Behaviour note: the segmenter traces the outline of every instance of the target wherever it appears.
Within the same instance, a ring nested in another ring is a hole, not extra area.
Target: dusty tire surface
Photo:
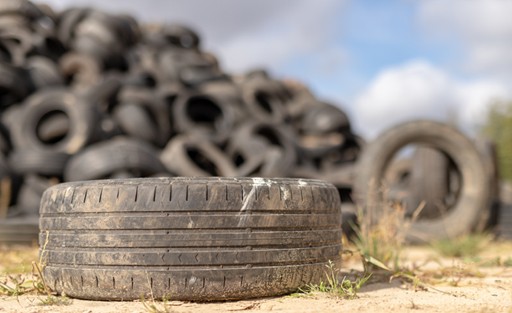
[[[440,150],[451,159],[460,172],[462,184],[457,201],[449,212],[434,220],[416,220],[407,232],[409,242],[421,242],[445,238],[452,238],[478,229],[483,224],[482,219],[488,218],[490,187],[490,178],[486,171],[483,159],[472,142],[458,131],[447,125],[436,122],[419,120],[401,124],[390,129],[382,134],[364,150],[357,164],[357,175],[354,185],[354,195],[356,200],[370,220],[374,222],[378,220],[383,205],[387,204],[381,184],[386,169],[394,155],[405,146],[412,143],[419,143],[429,145]]]
[[[77,182],[57,185],[45,191],[41,204],[40,239],[41,255],[46,265],[44,269],[45,282],[54,290],[72,297],[99,300],[133,300],[148,297],[198,301],[212,301],[272,296],[288,293],[310,283],[317,283],[325,278],[326,264],[330,261],[339,262],[341,249],[341,205],[336,187],[323,181],[302,179],[212,178],[155,178]]]

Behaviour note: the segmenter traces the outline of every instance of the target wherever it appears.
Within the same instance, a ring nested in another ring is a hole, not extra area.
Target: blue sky
[[[388,0],[279,0],[242,1],[236,0],[147,0],[110,0],[48,0],[57,10],[73,5],[94,5],[110,11],[131,13],[141,20],[155,22],[180,22],[193,26],[202,34],[205,49],[216,53],[226,71],[238,73],[257,67],[267,67],[275,76],[299,79],[308,84],[319,98],[328,100],[337,104],[348,112],[358,133],[370,138],[374,137],[384,129],[402,121],[420,118],[434,119],[456,123],[465,131],[473,134],[483,122],[489,104],[496,100],[511,99],[512,65],[512,1],[496,0]]]

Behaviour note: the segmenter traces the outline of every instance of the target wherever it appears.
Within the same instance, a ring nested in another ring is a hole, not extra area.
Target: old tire
[[[414,242],[420,242],[446,238],[451,238],[477,230],[489,209],[490,179],[486,171],[484,163],[479,153],[472,142],[460,132],[447,125],[437,122],[420,120],[404,123],[386,131],[364,150],[358,162],[357,176],[354,183],[354,197],[363,210],[367,218],[374,223],[378,221],[383,206],[387,204],[381,185],[386,168],[395,154],[406,145],[413,143],[426,144],[442,151],[449,157],[460,173],[462,185],[456,204],[445,215],[433,220],[416,220],[407,231],[407,240]]]
[[[16,217],[4,219],[0,219],[0,243],[7,244],[33,244],[37,242],[39,231],[39,219],[37,215],[33,216],[28,216]]]
[[[164,149],[160,155],[160,159],[169,172],[182,176],[236,176],[237,173],[234,166],[230,160],[221,149],[206,138],[198,135],[190,134],[188,135],[179,135],[172,138]]]
[[[416,202],[411,210],[416,209],[424,200],[424,206],[419,214],[419,218],[435,219],[441,215],[449,209],[445,201],[449,192],[450,170],[449,159],[440,151],[426,147],[418,147],[415,151],[412,160],[412,164],[410,182],[411,193]]]
[[[72,157],[69,161],[64,171],[64,177],[65,181],[76,181],[109,178],[117,172],[122,171],[126,171],[130,173],[134,176],[143,177],[150,176],[157,173],[165,172],[165,168],[158,158],[157,151],[150,145],[145,142],[130,138],[118,137],[113,139],[92,145]]]
[[[19,115],[19,123],[12,126],[12,136],[14,147],[22,149],[32,149],[42,151],[52,151],[73,154],[79,151],[87,144],[94,141],[97,132],[96,125],[98,113],[91,104],[86,102],[80,97],[64,89],[50,89],[38,92],[29,97],[23,104],[23,108]],[[70,129],[66,135],[55,142],[44,142],[38,135],[39,126],[44,122],[48,116],[65,114],[69,120]]]
[[[8,163],[11,169],[14,173],[23,175],[32,174],[36,174],[44,176],[62,177],[66,165],[71,156],[67,153],[48,151],[35,151],[28,149],[24,149],[20,150],[16,149],[11,152],[8,158]]]
[[[44,277],[47,284],[54,290],[72,297],[99,300],[132,300],[148,297],[182,300],[209,301],[250,298],[285,294],[311,283],[319,283],[325,276],[326,264],[330,261],[337,263],[340,259],[341,218],[340,199],[334,186],[317,180],[242,178],[146,178],[144,179],[114,180],[68,183],[49,188],[43,196],[41,210],[40,252],[45,266]]]

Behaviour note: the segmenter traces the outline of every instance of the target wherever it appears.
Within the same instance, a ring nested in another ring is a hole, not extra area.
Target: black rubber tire
[[[325,279],[326,264],[330,261],[339,264],[341,248],[341,213],[339,196],[335,187],[322,181],[310,180],[243,178],[148,178],[144,179],[112,180],[60,184],[48,189],[42,197],[40,251],[45,267],[43,271],[45,282],[56,292],[72,297],[97,300],[136,300],[142,297],[160,299],[206,301],[232,300],[285,294],[311,283],[318,283]]]
[[[29,217],[25,216],[26,217],[16,217],[5,219],[0,219],[0,243],[7,244],[33,244],[37,243],[39,231],[39,216],[33,216]]]
[[[57,65],[50,59],[45,57],[38,56],[34,56],[27,59],[26,63],[26,67],[28,71],[28,74],[32,83],[37,89],[54,86],[61,86],[64,82],[62,77],[59,72]]]
[[[189,135],[179,135],[172,138],[162,152],[160,156],[161,161],[169,171],[181,176],[236,176],[237,173],[233,164],[224,152],[206,138],[196,135],[191,134]]]
[[[173,106],[173,114],[174,119],[173,124],[178,133],[193,133],[197,132],[208,135],[212,139],[217,142],[221,142],[227,138],[231,133],[236,122],[234,109],[240,104],[233,101],[226,101],[227,99],[218,94],[205,92],[201,93],[192,93],[181,93],[177,98]]]
[[[113,115],[122,130],[132,137],[156,144],[155,145],[163,148],[169,139],[171,131],[171,126],[168,118],[169,114],[166,105],[151,89],[140,87],[131,86],[122,88],[118,95],[119,105],[114,108]]]
[[[84,101],[82,97],[79,97],[68,91],[63,89],[49,89],[35,93],[26,100],[23,105],[23,111],[19,113],[20,123],[12,125],[12,138],[14,146],[21,149],[30,149],[46,151],[62,152],[70,154],[74,154],[80,150],[87,144],[95,140],[97,135],[96,123],[99,116],[93,105]],[[70,128],[66,136],[57,142],[47,143],[43,142],[38,136],[37,127],[44,117],[56,112],[66,114],[70,122]]]
[[[264,122],[278,123],[282,123],[286,116],[285,103],[280,94],[279,86],[275,81],[264,79],[254,79],[242,85],[242,95],[246,108],[253,119]]]
[[[91,9],[85,8],[71,8],[62,12],[60,15],[57,32],[58,37],[63,43],[69,47],[71,46],[71,42],[74,36],[74,32],[78,24],[90,13]]]
[[[229,141],[226,152],[232,161],[237,170],[237,176],[248,176],[271,177],[280,177],[285,176],[281,171],[280,163],[281,149],[273,147],[267,143],[264,139],[256,137],[249,137],[245,140]]]
[[[0,63],[0,86],[3,91],[0,97],[0,111],[13,104],[21,101],[29,94],[34,90],[29,82],[27,72],[18,67],[12,66],[7,63]]]
[[[36,151],[25,149],[22,150],[16,149],[10,153],[8,159],[9,165],[13,172],[21,175],[34,174],[47,176],[62,177],[65,168],[67,163],[70,158],[70,155],[62,152],[46,151]]]
[[[164,38],[167,43],[173,45],[177,47],[188,49],[198,49],[200,44],[200,39],[196,31],[184,26],[176,24],[171,24],[163,27],[160,33]]]
[[[406,216],[410,216],[414,214],[420,203],[420,202],[411,191],[412,185],[411,180],[413,163],[411,157],[400,158],[393,160],[388,166],[384,175],[384,188],[386,188],[386,194],[389,200],[396,203],[400,203],[407,211],[405,212]]]
[[[44,191],[48,188],[58,183],[58,180],[48,178],[35,175],[26,175],[23,180],[23,183],[20,189],[16,202],[16,206],[21,215],[26,216],[39,216],[39,208],[41,199]]]
[[[127,171],[131,173],[135,176],[142,177],[150,176],[157,173],[167,171],[159,159],[156,150],[150,145],[145,142],[134,139],[122,137],[118,137],[113,139],[95,144],[88,147],[81,152],[73,156],[68,163],[64,171],[64,177],[65,181],[75,181],[107,178],[119,171]]]
[[[486,165],[487,172],[491,179],[491,192],[492,196],[490,199],[491,203],[490,204],[491,208],[487,225],[485,226],[486,230],[491,230],[497,226],[499,222],[500,213],[502,205],[501,200],[500,172],[497,147],[495,142],[487,138],[477,138],[475,143],[483,158]]]
[[[276,161],[276,164],[268,167],[274,170],[267,173],[271,176],[278,177],[288,177],[296,165],[297,159],[297,152],[294,144],[295,139],[293,130],[286,125],[277,125],[269,123],[257,122],[246,122],[234,131],[230,139],[230,144],[227,149],[229,154],[233,155],[236,150],[247,150],[241,153],[248,155],[252,154],[256,155],[256,152],[246,143],[252,141],[259,141],[263,140],[267,145],[266,154],[272,150],[279,151],[280,158],[276,160],[272,156],[269,160]]]
[[[102,66],[98,60],[90,56],[74,52],[70,52],[62,56],[59,60],[59,68],[62,75],[65,79],[67,83],[75,88],[82,89],[93,86],[95,84],[101,79],[101,74]]]
[[[412,158],[412,164],[410,180],[411,195],[417,202],[411,203],[413,207],[406,209],[414,211],[424,200],[424,205],[417,218],[435,218],[440,216],[450,208],[445,204],[445,199],[449,192],[450,169],[449,160],[441,151],[427,147],[420,146],[415,151]]]
[[[65,114],[58,114],[47,117],[44,122],[40,123],[40,124],[37,130],[38,134],[37,134],[39,138],[45,142],[49,142],[56,141],[60,138],[64,138],[70,129],[70,122],[68,118]]]
[[[6,155],[12,148],[10,137],[10,134],[8,129],[0,120],[0,154]]]
[[[488,216],[490,191],[490,179],[486,172],[484,163],[479,153],[472,142],[460,132],[445,124],[431,121],[418,120],[405,123],[392,128],[382,134],[364,150],[357,164],[357,175],[354,184],[354,198],[364,211],[366,218],[375,223],[378,219],[383,206],[387,204],[381,185],[385,171],[390,161],[397,152],[407,145],[413,143],[426,144],[442,151],[448,156],[458,169],[461,175],[462,185],[457,202],[452,209],[440,218],[433,220],[420,220],[413,222],[407,232],[407,240],[415,242],[420,242],[454,237],[478,230],[481,220]]]
[[[333,105],[325,103],[318,103],[318,105],[307,110],[301,120],[300,127],[301,132],[305,134],[318,135],[323,135],[334,132],[349,132],[351,127],[347,114],[339,108]]]

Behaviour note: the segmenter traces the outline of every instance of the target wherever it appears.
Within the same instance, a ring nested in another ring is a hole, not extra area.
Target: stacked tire
[[[321,178],[335,183],[348,199],[350,174],[341,179],[331,173],[346,173],[357,157],[364,142],[352,133],[348,116],[336,106],[320,101],[304,86],[297,82],[275,79],[263,70],[255,70],[243,75],[231,75],[223,71],[214,55],[202,50],[200,37],[192,29],[179,25],[144,26],[130,16],[112,14],[89,8],[72,8],[56,13],[50,7],[24,0],[20,1],[0,1],[0,70],[2,74],[0,108],[0,177],[10,182],[10,188],[0,190],[4,208],[0,210],[0,225],[7,225],[16,219],[37,221],[39,203],[43,190],[57,183],[83,180],[117,178],[192,176],[232,176]],[[14,234],[4,237],[2,241],[17,241],[21,238]]]

